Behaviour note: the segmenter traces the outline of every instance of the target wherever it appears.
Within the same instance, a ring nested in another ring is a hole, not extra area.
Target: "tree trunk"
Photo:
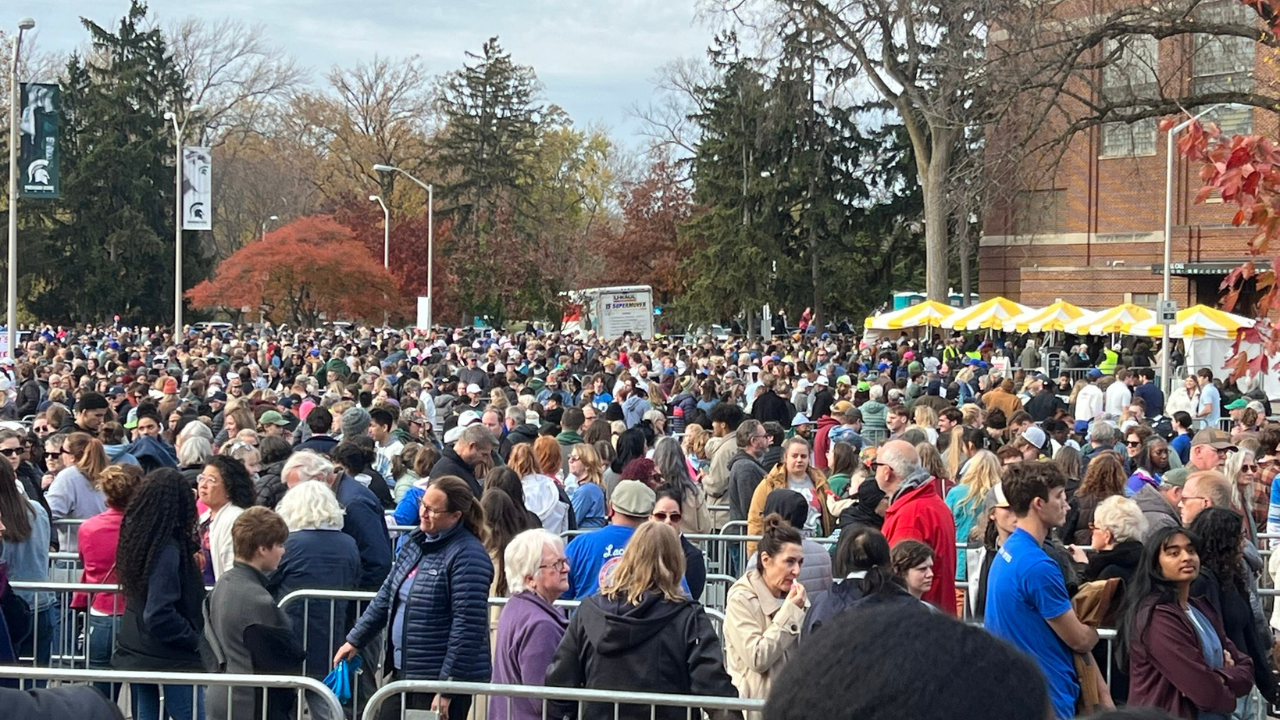
[[[937,154],[922,175],[922,182],[925,222],[926,268],[926,296],[930,300],[946,303],[948,288],[948,215],[945,208],[946,176],[950,166],[949,155],[942,150],[936,138],[932,144]]]
[[[969,303],[971,284],[971,272],[970,265],[971,243],[970,225],[966,215],[960,218],[960,239],[958,251],[960,266],[960,279],[961,293],[963,298],[962,305],[968,307]]]

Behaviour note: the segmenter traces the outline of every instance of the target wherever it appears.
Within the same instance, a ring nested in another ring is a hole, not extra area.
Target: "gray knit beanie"
[[[359,406],[353,406],[345,411],[342,416],[341,423],[342,438],[348,440],[365,435],[370,425],[371,420],[368,412]]]

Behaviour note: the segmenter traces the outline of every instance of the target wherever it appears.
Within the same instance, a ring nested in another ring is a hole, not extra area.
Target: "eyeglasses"
[[[23,452],[23,448],[2,448],[0,451],[0,455],[7,457],[11,457],[19,455]]]
[[[576,455],[570,455],[569,458],[570,461],[581,461],[580,457]]]
[[[202,474],[197,477],[197,483],[205,485],[215,485],[220,484],[221,480],[216,477]]]
[[[1241,471],[1248,472],[1256,472],[1260,469],[1260,465],[1256,464],[1247,464],[1241,466]]]
[[[652,512],[652,518],[658,521],[664,522],[668,521],[679,523],[682,518],[682,514],[678,512],[667,513],[663,512]]]
[[[446,515],[454,511],[444,510],[438,510],[429,506],[425,504],[420,504],[420,510],[424,515],[437,516]]]
[[[1190,500],[1198,500],[1207,503],[1210,501],[1210,498],[1203,496],[1192,496],[1184,494],[1181,498],[1183,502]]]
[[[560,558],[553,562],[548,564],[543,564],[538,566],[539,569],[554,569],[558,571],[561,570],[568,569],[569,565],[567,558]]]

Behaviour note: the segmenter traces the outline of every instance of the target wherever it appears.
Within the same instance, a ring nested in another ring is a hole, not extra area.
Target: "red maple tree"
[[[651,286],[660,302],[665,303],[683,290],[679,266],[681,257],[678,250],[677,228],[689,219],[693,210],[692,188],[681,180],[673,161],[666,158],[659,158],[652,162],[643,178],[626,188],[620,198],[623,214],[623,225],[616,237],[601,246],[605,268],[603,282],[610,284],[639,284]]]
[[[186,296],[193,306],[206,309],[223,308],[236,312],[246,307],[251,317],[260,313],[264,319],[314,328],[323,318],[382,323],[384,313],[403,312],[406,306],[395,278],[382,267],[380,254],[376,261],[350,230],[329,216],[319,215],[300,218],[267,234],[264,239],[246,245],[221,263],[213,277],[187,291]]]

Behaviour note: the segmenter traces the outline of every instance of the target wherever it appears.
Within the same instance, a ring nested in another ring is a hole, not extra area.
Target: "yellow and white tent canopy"
[[[1203,305],[1197,305],[1178,311],[1175,323],[1170,326],[1170,338],[1204,338],[1234,340],[1239,329],[1254,326],[1253,320]],[[1145,337],[1162,337],[1163,328],[1154,317],[1132,325],[1127,334]]]
[[[1136,323],[1152,318],[1153,314],[1150,310],[1131,303],[1125,303],[1109,309],[1101,311],[1091,316],[1083,317],[1067,325],[1064,329],[1070,333],[1080,335],[1105,335],[1115,333],[1126,333]]]
[[[1088,312],[1072,304],[1062,301],[1058,301],[1048,306],[1038,309],[1032,309],[1005,322],[1002,326],[1006,332],[1029,332],[1033,333],[1062,331],[1067,324],[1080,318]]]
[[[947,305],[934,301],[927,301],[900,310],[867,318],[864,324],[867,329],[880,330],[897,330],[923,326],[938,327],[942,321],[955,313],[955,309]]]
[[[1030,308],[1002,297],[996,297],[966,309],[958,311],[941,322],[941,327],[960,330],[1000,329],[1008,320],[1028,312]]]

